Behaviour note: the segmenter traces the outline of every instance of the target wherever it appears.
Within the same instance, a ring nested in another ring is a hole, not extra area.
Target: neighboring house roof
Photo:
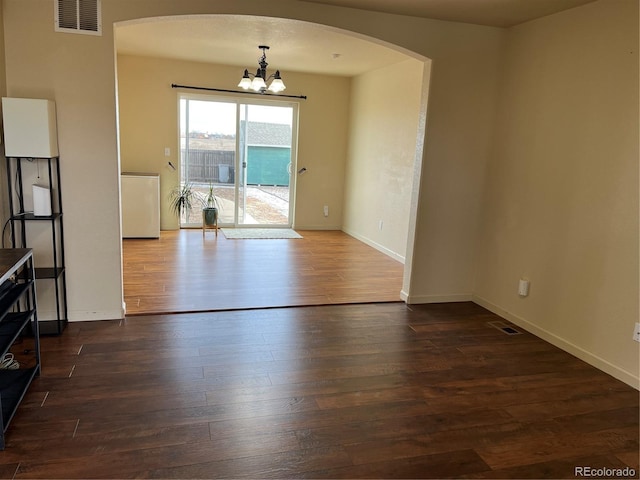
[[[264,146],[285,147],[290,148],[292,140],[292,130],[290,125],[264,122],[248,122],[248,146]],[[234,137],[206,133],[201,135],[196,134],[189,138],[189,146],[190,150],[235,151],[236,146]],[[181,139],[181,148],[185,149],[185,139]],[[245,121],[241,121],[241,131],[244,130]]]
[[[257,122],[253,122],[249,121],[247,130],[247,144],[252,145],[275,146],[290,147],[292,138],[291,125],[273,123]],[[241,127],[244,126],[245,121],[241,121]]]

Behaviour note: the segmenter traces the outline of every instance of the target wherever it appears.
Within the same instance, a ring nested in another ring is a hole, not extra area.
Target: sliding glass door
[[[192,209],[188,216],[184,213],[181,219],[181,227],[201,226],[202,220],[200,202],[211,184],[221,207],[219,211],[219,223],[234,224],[235,197],[236,139],[237,109],[234,103],[215,102],[184,97],[180,99],[180,137],[181,153],[180,176],[181,185],[190,185],[194,192],[195,201]]]
[[[219,209],[219,225],[224,226],[255,226],[290,227],[292,222],[294,181],[297,122],[297,104],[286,102],[247,102],[219,97],[180,95],[180,107],[181,183],[191,185],[196,196],[202,198],[211,184],[218,199]],[[201,226],[200,207],[195,205],[189,216],[183,215],[181,227]]]

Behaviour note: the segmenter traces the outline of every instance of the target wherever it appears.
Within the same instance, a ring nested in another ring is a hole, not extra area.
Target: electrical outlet
[[[635,326],[635,327],[633,335],[633,340],[637,341],[635,342],[640,342],[640,323],[636,321]]]
[[[328,217],[329,215],[329,208],[326,204],[323,208],[323,212],[325,217]]]
[[[379,230],[383,230],[383,220],[379,220]]]
[[[167,157],[169,157],[171,154],[170,148],[169,147],[165,147],[164,151],[164,155]]]

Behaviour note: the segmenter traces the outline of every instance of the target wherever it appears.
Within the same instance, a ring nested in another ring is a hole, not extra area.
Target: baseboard
[[[472,301],[472,294],[463,294],[441,295],[409,295],[403,290],[401,293],[401,298],[408,304],[421,304],[438,303],[461,302]]]
[[[68,314],[70,322],[79,321],[89,321],[112,320],[118,320],[124,318],[124,313],[122,310],[104,311],[85,311],[69,310]]]
[[[474,294],[472,301],[533,334],[559,348],[569,353],[604,372],[629,385],[636,389],[640,389],[640,379],[629,372],[621,368],[614,365],[607,361],[560,337],[549,331],[539,327],[523,318],[507,311],[487,300]]]
[[[316,230],[337,231],[341,231],[341,227],[336,225],[333,226],[329,225],[330,226],[324,225],[296,225],[291,228],[297,231],[298,230],[312,230],[310,231]]]
[[[386,255],[403,264],[405,263],[405,257],[387,248],[368,238],[351,231],[343,228],[342,231],[347,234],[368,245],[380,252]]]

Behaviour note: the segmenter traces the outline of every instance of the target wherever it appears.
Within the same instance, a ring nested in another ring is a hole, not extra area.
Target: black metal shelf
[[[32,319],[35,312],[35,310],[29,310],[31,311],[21,312],[11,314],[4,318],[0,324],[0,358],[7,352],[14,342]]]
[[[38,268],[35,268],[35,273],[36,279],[55,279],[61,276],[65,271],[64,267],[42,267]]]
[[[2,321],[9,311],[14,305],[19,298],[30,288],[31,282],[15,284],[6,290],[6,292],[0,299],[0,321]]]
[[[39,374],[40,368],[39,364],[34,367],[22,369],[10,370],[0,370],[0,397],[2,416],[3,434],[7,429],[18,407],[34,377]],[[4,434],[2,437],[2,443],[1,448],[4,449]]]
[[[42,333],[47,335],[54,334],[61,334],[67,326],[68,320],[68,314],[66,288],[66,279],[62,199],[60,181],[59,157],[39,158],[6,157],[10,215],[12,248],[27,248],[30,242],[27,237],[31,234],[26,225],[31,222],[50,222],[51,248],[49,252],[42,252],[44,258],[50,257],[47,267],[35,267],[35,279],[53,282],[55,299],[55,315],[53,319],[43,321]],[[26,211],[25,206],[23,182],[23,169],[34,169],[33,161],[46,163],[47,174],[42,176],[41,182],[48,183],[50,204],[52,213],[48,215],[36,215],[30,211]],[[35,257],[40,258],[37,253]]]
[[[0,249],[0,359],[2,359],[21,336],[33,338],[33,349],[25,350],[20,354],[20,363],[30,367],[14,369],[0,369],[0,451],[5,449],[5,432],[34,377],[40,373],[40,356],[39,327],[37,310],[32,249]],[[30,352],[33,358],[23,359]]]
[[[12,221],[23,221],[21,220],[30,221],[54,221],[58,219],[62,216],[62,213],[55,213],[51,215],[45,216],[37,216],[32,213],[26,213],[22,214],[14,215],[11,218]]]

